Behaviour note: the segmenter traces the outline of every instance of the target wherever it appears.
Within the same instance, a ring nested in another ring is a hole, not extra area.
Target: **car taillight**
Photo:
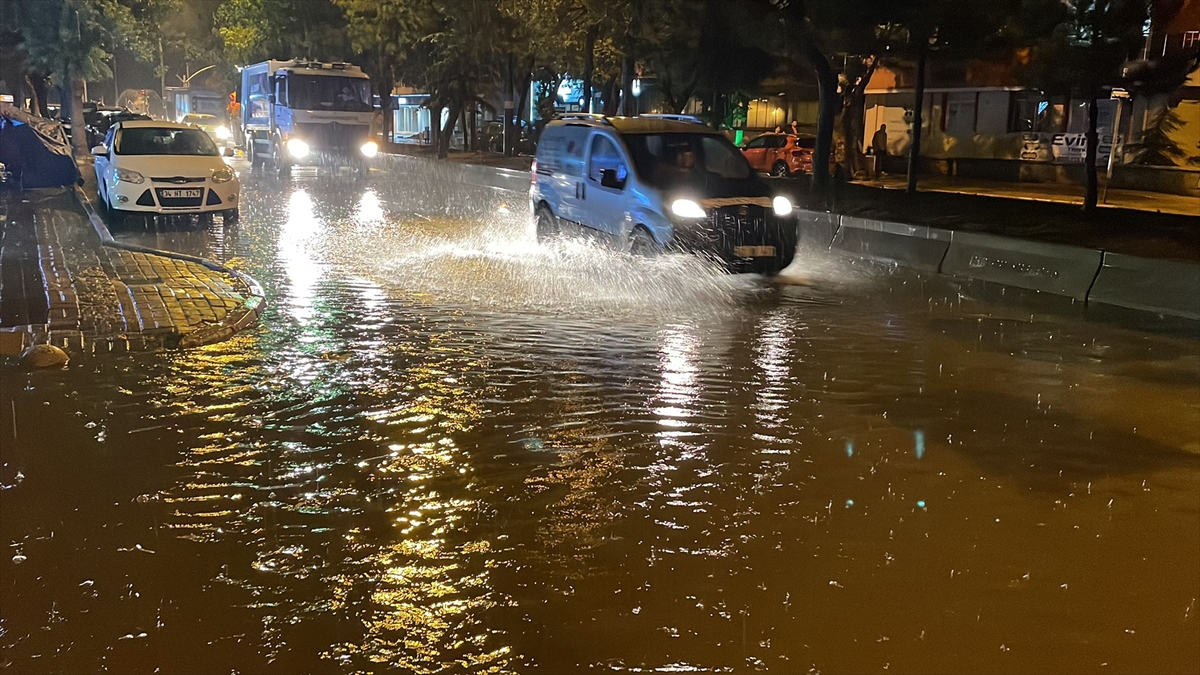
[[[537,167],[537,159],[533,159],[531,165],[531,185],[536,185]]]

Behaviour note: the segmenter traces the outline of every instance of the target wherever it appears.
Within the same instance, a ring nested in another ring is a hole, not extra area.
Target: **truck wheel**
[[[279,143],[273,144],[273,159],[274,167],[278,176],[282,178],[290,176],[291,170],[291,166],[285,157],[283,148]]]
[[[256,144],[252,138],[248,140],[247,146],[252,168],[260,168],[264,165],[264,160],[260,152],[257,151]]]

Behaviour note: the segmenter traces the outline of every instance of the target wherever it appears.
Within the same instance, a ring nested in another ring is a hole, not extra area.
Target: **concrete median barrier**
[[[1105,252],[1101,269],[1088,296],[1088,302],[1104,304],[1196,320],[1200,320],[1200,264],[1181,261],[1143,258],[1129,255]]]
[[[1099,250],[974,233],[954,232],[940,270],[945,274],[969,278],[1069,297],[1081,301],[1085,300],[1100,267],[1102,254]]]
[[[819,211],[799,210],[798,215],[800,238],[800,247],[810,249],[828,250],[838,228],[839,217],[837,214]]]
[[[938,272],[951,241],[952,233],[941,229],[847,216],[843,216],[831,247],[861,257],[898,263],[908,267],[930,272]]]

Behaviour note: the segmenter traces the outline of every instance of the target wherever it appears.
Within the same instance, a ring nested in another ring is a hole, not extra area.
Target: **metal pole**
[[[923,103],[925,87],[925,77],[927,53],[927,47],[922,45],[919,54],[915,95],[914,116],[912,127],[911,144],[909,150],[907,184],[906,192],[911,194],[917,192],[917,163],[919,158],[923,117]]]
[[[1107,167],[1107,180],[1104,189],[1102,203],[1107,203],[1107,193],[1113,178],[1113,175],[1117,153],[1118,142],[1118,138],[1123,110],[1123,97],[1116,97],[1116,107],[1110,144],[1110,154]]]
[[[168,118],[165,93],[165,71],[163,47],[161,36],[159,39],[160,63],[160,99],[162,107],[162,113],[163,119]]]

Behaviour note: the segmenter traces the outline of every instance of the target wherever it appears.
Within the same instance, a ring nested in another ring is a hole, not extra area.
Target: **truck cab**
[[[254,167],[270,165],[281,175],[287,175],[294,164],[346,166],[365,172],[366,160],[378,153],[378,144],[370,137],[371,123],[374,110],[369,79],[359,67],[350,64],[293,60],[264,62],[242,68],[241,113],[247,153]]]

